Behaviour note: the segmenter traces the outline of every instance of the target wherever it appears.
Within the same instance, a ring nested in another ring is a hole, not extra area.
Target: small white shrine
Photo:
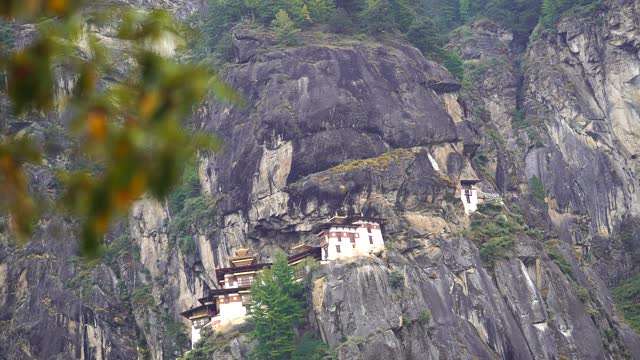
[[[461,180],[461,194],[460,198],[462,201],[464,208],[466,214],[471,214],[477,210],[478,202],[478,190],[475,184],[480,180]]]
[[[321,260],[324,262],[335,260],[341,258],[375,253],[384,249],[384,241],[382,233],[382,229],[383,219],[369,218],[362,216],[334,216],[328,222],[320,227],[317,235],[320,239],[321,255]]]

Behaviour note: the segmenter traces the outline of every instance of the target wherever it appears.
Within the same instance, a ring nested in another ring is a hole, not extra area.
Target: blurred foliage
[[[181,42],[178,25],[167,12],[158,10],[145,11],[123,6],[100,8],[85,6],[79,1],[54,0],[38,2],[2,1],[0,11],[7,21],[36,22],[37,36],[24,47],[3,54],[1,61],[7,73],[8,93],[13,105],[13,115],[22,116],[59,110],[74,115],[67,132],[87,166],[75,171],[60,170],[58,175],[66,190],[57,205],[82,219],[81,251],[85,256],[94,257],[100,253],[102,238],[112,221],[127,212],[132,203],[146,193],[160,200],[164,199],[179,179],[181,166],[198,151],[216,151],[220,146],[218,139],[185,129],[183,122],[209,93],[238,105],[241,98],[220,80],[216,73],[204,66],[178,63],[167,54],[162,54],[162,44]],[[27,238],[43,205],[34,202],[28,186],[28,168],[41,163],[41,153],[28,137],[19,138],[14,134],[4,133],[0,145],[0,205],[9,212],[12,229],[19,238]],[[115,63],[111,50],[91,29],[115,26],[114,40],[123,47],[117,51],[131,57],[127,64]],[[59,69],[76,80],[71,94],[62,94],[54,82]],[[111,86],[102,85],[101,77],[114,72],[117,66],[122,80]]]
[[[152,293],[152,288],[151,283],[137,288],[134,290],[131,296],[131,301],[134,311],[142,311],[146,309],[153,309],[157,306],[153,297]]]

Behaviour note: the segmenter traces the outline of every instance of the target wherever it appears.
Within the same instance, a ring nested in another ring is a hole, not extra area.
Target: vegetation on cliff
[[[294,328],[304,317],[302,294],[303,286],[301,282],[296,282],[294,269],[288,265],[286,254],[278,253],[271,269],[265,269],[257,275],[251,289],[252,303],[249,320],[255,327],[251,335],[251,339],[258,340],[253,355],[255,359],[289,359],[295,349],[295,337]]]
[[[616,301],[619,308],[628,324],[637,332],[640,333],[640,275],[636,275],[636,276],[628,280],[618,287],[612,289],[612,293]]]

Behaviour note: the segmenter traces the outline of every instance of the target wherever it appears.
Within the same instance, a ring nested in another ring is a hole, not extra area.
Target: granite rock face
[[[41,227],[27,248],[18,250],[4,236],[0,242],[0,349],[0,354],[7,359],[50,358],[99,359],[113,359],[136,358],[136,325],[132,318],[126,315],[132,310],[120,301],[116,276],[108,266],[102,265],[87,270],[79,261],[73,259],[68,255],[75,253],[75,241],[69,229],[69,223],[56,219]],[[83,288],[76,294],[76,288]]]
[[[584,253],[592,253],[598,260],[597,270],[609,285],[614,285],[638,270],[632,259],[632,254],[638,252],[637,244],[621,242],[618,235],[620,228],[631,223],[638,217],[640,202],[638,189],[640,109],[640,88],[637,81],[640,71],[640,5],[636,2],[608,1],[608,10],[584,17],[567,18],[560,22],[557,34],[532,43],[525,57],[524,107],[528,118],[539,122],[545,145],[530,148],[525,157],[526,177],[536,176],[542,179],[549,194],[549,215],[565,240]]]
[[[330,346],[338,346],[339,359],[348,359],[357,354],[371,354],[361,358],[435,359],[486,358],[521,359],[555,359],[562,355],[572,358],[605,358],[607,353],[597,326],[575,295],[560,271],[544,258],[541,262],[538,274],[529,271],[532,257],[516,257],[497,263],[494,275],[485,269],[477,255],[477,250],[468,240],[461,238],[449,238],[431,245],[427,242],[401,257],[388,258],[384,261],[374,258],[362,258],[345,263],[335,263],[316,274],[313,291],[313,310],[320,333]],[[389,281],[390,271],[403,273],[404,284],[393,289]],[[423,315],[425,310],[429,312],[429,318]],[[521,239],[525,243],[535,240]]]

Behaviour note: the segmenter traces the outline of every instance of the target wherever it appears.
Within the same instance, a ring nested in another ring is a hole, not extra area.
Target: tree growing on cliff
[[[422,18],[411,25],[407,34],[407,39],[425,55],[437,53],[441,48],[445,40],[439,35],[435,25],[429,18]]]
[[[251,335],[252,339],[257,340],[257,345],[252,355],[253,359],[290,359],[296,348],[296,341],[294,331],[294,327],[303,320],[304,314],[302,296],[303,286],[301,282],[296,282],[294,269],[288,265],[287,256],[282,253],[278,253],[271,269],[265,269],[256,277],[251,289],[253,305],[251,307],[249,321],[253,323],[255,327]]]
[[[308,2],[310,14],[314,22],[319,22],[323,23],[328,21],[335,12],[335,1],[331,0],[309,0]]]
[[[367,6],[361,14],[362,19],[366,25],[369,32],[373,34],[395,30],[406,32],[415,19],[415,11],[403,0],[367,0]]]
[[[273,31],[277,41],[283,44],[288,45],[292,45],[297,42],[296,35],[301,30],[295,27],[295,23],[291,20],[287,12],[283,10],[279,10],[271,24],[271,30]]]

